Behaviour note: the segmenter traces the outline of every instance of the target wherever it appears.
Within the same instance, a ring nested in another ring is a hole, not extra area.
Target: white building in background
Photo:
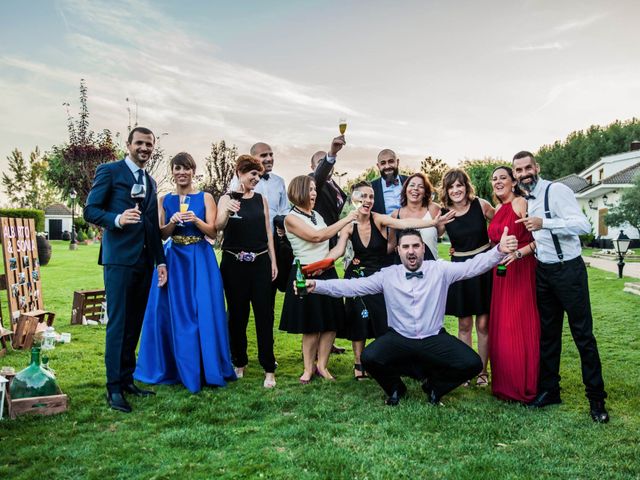
[[[640,143],[634,142],[631,147],[638,149],[627,152],[603,157],[600,160],[578,174],[573,174],[554,180],[568,186],[573,190],[580,205],[592,223],[595,237],[601,240],[614,240],[622,229],[630,239],[640,239],[640,233],[634,228],[627,224],[615,227],[607,227],[604,221],[605,216],[611,207],[617,205],[624,190],[632,187],[634,177],[640,174]]]
[[[49,240],[61,240],[63,232],[71,232],[72,222],[72,211],[65,205],[60,203],[51,205],[45,208],[45,231],[47,232]]]

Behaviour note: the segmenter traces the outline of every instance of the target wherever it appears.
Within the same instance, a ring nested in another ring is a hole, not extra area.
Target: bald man
[[[380,177],[372,181],[372,185],[374,192],[374,203],[372,211],[382,214],[390,214],[395,210],[400,209],[400,198],[403,184],[407,177],[399,174],[399,160],[393,150],[388,149],[384,149],[378,154],[377,161],[377,167],[380,173]]]

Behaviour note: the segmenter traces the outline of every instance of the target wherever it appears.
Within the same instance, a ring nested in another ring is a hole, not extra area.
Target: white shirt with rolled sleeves
[[[443,325],[446,302],[449,285],[459,280],[470,278],[488,271],[506,257],[496,247],[465,262],[425,261],[418,271],[423,272],[423,278],[406,278],[407,269],[401,264],[385,268],[368,277],[343,280],[317,280],[314,294],[321,294],[336,297],[355,297],[383,293],[386,305],[388,326],[404,337],[412,339],[421,339],[438,334]]]
[[[542,229],[531,232],[536,242],[536,255],[538,260],[543,263],[560,263],[552,238],[551,233],[557,235],[563,255],[563,261],[571,260],[581,255],[581,246],[579,235],[591,233],[591,226],[580,208],[572,190],[564,184],[558,183],[552,183],[548,180],[540,179],[531,194],[534,198],[528,199],[528,217],[542,217]],[[550,183],[549,193],[549,206],[551,218],[546,218],[544,204],[545,190]]]

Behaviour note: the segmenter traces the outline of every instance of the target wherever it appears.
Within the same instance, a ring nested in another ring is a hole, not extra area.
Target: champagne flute
[[[137,208],[140,209],[140,202],[144,200],[146,196],[146,188],[144,184],[134,183],[132,186],[130,195],[132,199],[134,199]]]
[[[339,130],[341,135],[344,135],[346,131],[347,127],[347,122],[346,118],[339,118]]]
[[[239,201],[241,201],[242,198],[244,194],[244,185],[241,183],[239,183],[239,191],[231,191],[231,189],[228,193],[231,199]],[[234,213],[229,216],[229,218],[240,219],[243,217],[239,216],[237,212],[232,212]]]
[[[189,195],[186,194],[180,198],[179,208],[179,212],[182,214],[187,212],[189,208],[190,203],[190,199]],[[184,222],[182,220],[176,225],[183,227],[185,226]]]
[[[364,194],[363,192],[359,190],[355,190],[351,195],[351,202],[355,209],[357,210],[361,208],[363,204],[364,198]],[[355,219],[353,223],[356,223]]]

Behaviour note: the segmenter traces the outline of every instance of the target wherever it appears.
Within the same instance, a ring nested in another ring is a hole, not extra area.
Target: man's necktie
[[[417,278],[423,278],[423,272],[421,271],[417,271],[415,272],[406,272],[406,279]]]
[[[385,180],[386,186],[387,187],[394,186],[398,186],[399,184],[399,180],[397,177],[391,181],[389,181]]]
[[[270,174],[268,173],[264,173],[261,178],[268,181],[270,177]]]
[[[138,174],[137,178],[137,182],[136,183],[143,185],[144,185],[143,176],[143,169],[139,169],[137,173]]]

